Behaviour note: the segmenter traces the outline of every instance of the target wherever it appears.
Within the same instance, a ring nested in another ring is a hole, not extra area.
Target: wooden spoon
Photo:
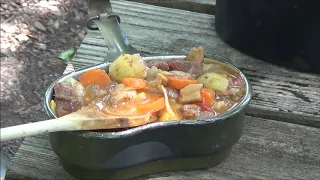
[[[152,115],[132,116],[108,116],[94,108],[90,107],[84,107],[78,111],[66,115],[59,118],[37,122],[9,127],[3,128],[0,129],[1,134],[0,138],[2,143],[4,141],[45,133],[61,131],[67,131],[90,130],[106,129],[125,128],[134,127],[139,126],[150,123],[156,120],[150,116]]]

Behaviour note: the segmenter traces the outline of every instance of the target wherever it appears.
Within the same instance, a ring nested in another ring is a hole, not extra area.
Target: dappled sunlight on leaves
[[[3,0],[0,4],[1,26],[0,25],[1,45],[1,77],[0,81],[1,85],[0,105],[1,109],[1,127],[5,127],[15,125],[42,120],[46,118],[42,105],[42,98],[47,87],[57,78],[61,76],[66,66],[59,58],[60,54],[69,48],[78,46],[85,35],[85,31],[84,26],[86,22],[87,0]],[[11,157],[19,147],[21,140],[15,140],[2,143],[1,150]]]

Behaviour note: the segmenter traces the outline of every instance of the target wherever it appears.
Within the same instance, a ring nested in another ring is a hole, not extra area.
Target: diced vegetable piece
[[[104,70],[98,69],[91,69],[80,76],[79,80],[84,87],[86,87],[89,85],[97,85],[101,88],[105,88],[112,83],[108,75]]]
[[[147,75],[147,81],[151,81],[155,79],[157,74],[160,72],[158,68],[154,66],[153,66],[148,70]]]
[[[227,110],[229,107],[230,106],[229,103],[225,102],[227,101],[221,100],[216,102],[215,102],[212,107],[215,111],[221,113]]]
[[[161,121],[176,120],[182,120],[182,116],[179,114],[178,109],[181,108],[181,104],[178,103],[175,99],[169,98],[168,99],[168,107],[169,105],[171,110],[168,110],[173,112],[169,113],[167,109],[163,109],[163,112],[162,110],[160,116],[159,120]]]
[[[148,90],[152,92],[161,93],[162,93],[161,85],[162,87],[162,85],[166,86],[168,82],[168,80],[163,74],[159,73],[157,74],[155,79],[149,82],[148,83]]]
[[[146,93],[144,92],[142,92],[138,94],[137,98],[138,100],[142,100],[147,99]]]
[[[54,100],[51,100],[49,104],[50,109],[55,116],[56,114],[56,104]]]
[[[158,113],[155,113],[151,115],[150,118],[151,122],[155,122],[159,120]]]
[[[67,78],[62,82],[72,86],[73,88],[77,83],[78,81],[75,79],[71,77]]]
[[[204,87],[213,89],[213,90],[222,92],[226,90],[228,90],[227,89],[229,85],[229,81],[227,75],[223,74],[221,74],[212,72],[210,73],[206,73],[198,77],[197,81],[204,84]]]
[[[173,76],[173,72],[172,74],[173,71],[168,72],[170,71],[164,71],[160,69],[159,68],[159,73],[160,73],[166,76]]]
[[[85,89],[83,85],[79,82],[74,86],[75,91],[75,95],[78,97],[83,97],[85,93]]]
[[[202,98],[202,102],[208,105],[212,105],[215,99],[215,93],[212,89],[206,88],[202,88],[201,91]]]
[[[112,116],[135,116],[136,114],[136,108],[133,106],[123,106],[120,108],[112,108],[106,107],[102,109],[102,112],[107,115]]]
[[[141,91],[143,92],[139,92],[137,96],[137,99],[136,104],[143,104],[149,102],[158,100],[158,99],[162,97],[157,94],[155,94],[149,91]]]
[[[168,86],[176,89],[182,89],[191,84],[196,84],[197,82],[196,80],[188,79],[184,79],[180,77],[167,76],[169,77],[167,77],[168,79]]]
[[[75,79],[71,77],[66,79],[62,82],[67,84],[69,85],[75,89],[75,92],[76,96],[81,97],[83,97],[85,93],[85,88],[80,82]]]
[[[153,100],[143,104],[138,104],[136,107],[139,114],[141,113],[142,114],[149,114],[147,113],[151,114],[157,112],[161,110],[165,107],[165,101],[163,97],[161,97],[154,100]]]
[[[205,64],[207,63],[203,64],[202,69],[203,73],[204,72],[208,71],[212,68],[213,64]]]
[[[201,89],[203,88],[203,84],[191,84],[182,89],[180,91],[179,101],[182,103],[200,102],[202,101]]]
[[[161,85],[162,85],[166,86],[168,82],[168,78],[162,74],[160,73],[159,72],[156,76],[156,81],[159,81]]]
[[[118,107],[124,104],[135,101],[137,98],[137,92],[136,90],[125,87],[123,84],[117,84],[113,90],[111,92],[108,99],[108,103],[109,105],[114,107]]]
[[[180,71],[170,71],[170,74],[175,77],[179,78],[180,77],[183,79],[193,79],[192,74],[186,72]]]
[[[95,87],[97,86],[92,85],[88,85],[85,89],[85,94],[83,98],[85,104],[90,104],[93,100],[94,102],[94,100],[96,96],[96,91],[97,91]]]
[[[208,64],[203,64],[202,68],[202,72],[204,73],[209,72],[213,72],[223,74],[232,74],[232,72],[229,72],[229,69],[226,69],[225,66],[220,65],[222,64],[212,63],[206,63]],[[206,57],[205,60],[206,62]]]
[[[136,78],[123,78],[121,81],[125,86],[130,87],[134,89],[145,89],[147,86],[147,82],[145,80]]]
[[[173,110],[176,111],[182,107],[182,103],[181,105],[176,99],[168,98],[169,103]]]
[[[102,91],[98,85],[93,85],[92,84],[88,85],[85,89],[85,90],[83,98],[84,103],[87,105],[89,104],[98,98],[101,98],[108,94],[108,91],[103,90]]]
[[[197,47],[199,48],[193,47],[191,51],[187,56],[186,59],[189,61],[194,61],[201,62],[201,64],[204,60],[204,48],[201,46]]]
[[[176,120],[180,120],[182,119],[180,115],[178,113],[174,113],[172,116],[166,109],[164,109],[161,114],[159,120],[159,121],[163,121]]]
[[[131,55],[129,54],[122,54],[114,61],[110,64],[109,69],[109,74],[113,80],[117,81],[121,81],[124,78],[138,78],[143,79],[146,77],[147,73],[147,67],[144,63],[140,55],[138,54]]]
[[[165,107],[167,112],[173,117],[175,117],[175,114],[172,108],[171,109],[171,105],[169,103],[169,99],[167,93],[167,92],[164,86],[162,84],[161,89],[162,90],[165,100]]]
[[[177,99],[179,96],[179,91],[176,89],[170,87],[166,87],[166,91],[167,91],[168,98]]]

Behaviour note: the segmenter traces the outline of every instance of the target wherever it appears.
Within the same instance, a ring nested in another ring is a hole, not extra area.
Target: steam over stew
[[[86,72],[77,79],[71,78],[67,79],[63,82],[56,83],[54,87],[54,98],[50,103],[50,107],[53,113],[58,117],[77,111],[84,107],[93,106],[100,112],[108,116],[120,116],[132,117],[140,115],[150,115],[150,122],[176,120],[193,120],[217,116],[227,111],[241,101],[246,91],[245,83],[239,73],[225,64],[214,61],[207,61],[204,57],[204,49],[201,47],[192,49],[185,60],[155,61],[143,61],[139,54],[121,54],[106,70],[98,69],[93,69]]]

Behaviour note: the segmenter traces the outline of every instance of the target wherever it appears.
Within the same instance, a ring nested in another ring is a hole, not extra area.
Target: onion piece
[[[119,117],[124,116],[136,116],[134,115],[136,110],[136,109],[135,107],[129,108],[131,109],[125,112],[115,112],[109,111],[111,110],[107,107],[106,106],[103,110],[104,113],[108,115],[117,116],[121,116]]]
[[[166,109],[169,114],[173,117],[175,116],[175,114],[172,109],[169,103],[168,96],[167,97],[167,92],[163,85],[161,85],[161,88],[164,94],[165,102]]]

